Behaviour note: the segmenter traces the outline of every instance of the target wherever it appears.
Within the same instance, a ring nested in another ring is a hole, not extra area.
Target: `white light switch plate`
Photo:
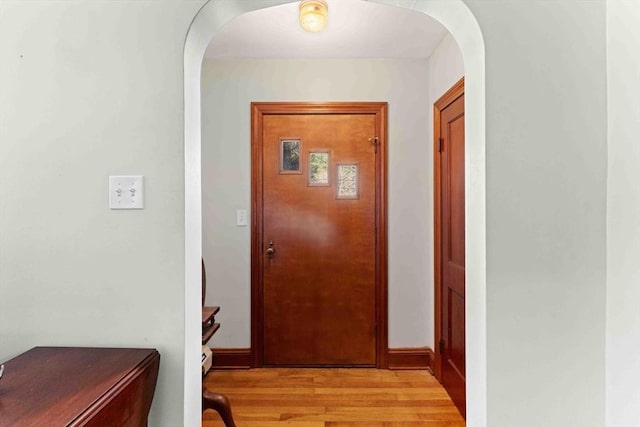
[[[237,218],[236,225],[239,226],[247,226],[248,221],[247,216],[247,210],[237,210]]]
[[[110,209],[144,209],[144,176],[109,176],[109,205]]]

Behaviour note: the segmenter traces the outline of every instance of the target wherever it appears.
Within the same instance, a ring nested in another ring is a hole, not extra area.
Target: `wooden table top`
[[[36,347],[6,362],[4,374],[0,381],[0,426],[21,425],[48,426],[67,425],[70,421],[75,419],[121,381],[134,369],[147,359],[158,354],[154,349],[54,347]]]

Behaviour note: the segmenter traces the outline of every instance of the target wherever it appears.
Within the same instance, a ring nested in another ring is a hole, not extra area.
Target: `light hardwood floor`
[[[238,427],[279,427],[283,426],[314,427],[411,427],[418,426],[441,427],[464,427],[465,423],[445,391],[430,373],[423,371],[396,371],[369,369],[338,369],[267,368],[248,370],[216,371],[210,373],[204,381],[208,389],[226,394],[231,402],[234,418]],[[224,427],[223,423],[214,411],[208,409],[203,415],[202,427]]]

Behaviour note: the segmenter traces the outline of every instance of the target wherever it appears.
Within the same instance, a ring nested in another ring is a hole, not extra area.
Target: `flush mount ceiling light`
[[[312,32],[318,32],[324,29],[327,23],[328,4],[323,0],[302,0],[299,5],[299,21],[302,28],[307,31]]]

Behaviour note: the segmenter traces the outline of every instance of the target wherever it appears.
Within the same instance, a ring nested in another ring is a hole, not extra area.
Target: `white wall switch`
[[[110,209],[144,209],[144,176],[109,176],[109,205]]]
[[[247,214],[247,210],[237,210],[236,215],[236,225],[239,226],[247,226],[248,222]]]

